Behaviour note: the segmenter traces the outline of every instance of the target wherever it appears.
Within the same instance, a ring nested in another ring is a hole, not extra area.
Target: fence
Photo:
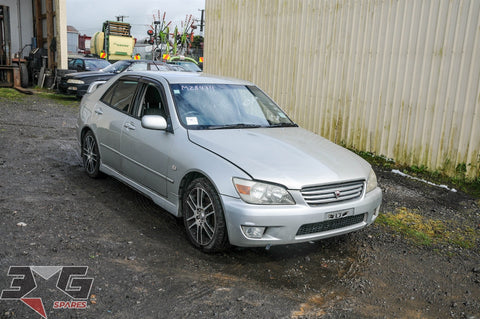
[[[259,85],[271,96],[302,126],[335,142],[349,147],[382,155],[408,165],[421,165],[453,175],[459,171],[470,177],[479,177],[480,166],[480,1],[441,0],[423,1],[393,0],[230,0],[206,0],[205,72],[247,79]]]

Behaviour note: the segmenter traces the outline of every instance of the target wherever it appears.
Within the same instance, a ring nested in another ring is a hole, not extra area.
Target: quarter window
[[[74,68],[77,70],[84,70],[83,60],[78,59],[76,60],[75,60],[74,64]]]

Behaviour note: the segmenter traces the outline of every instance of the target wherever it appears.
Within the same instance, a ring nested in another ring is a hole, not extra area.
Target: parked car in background
[[[94,179],[103,173],[113,176],[144,194],[173,215],[183,219],[186,235],[194,246],[206,252],[222,251],[230,245],[249,247],[289,244],[318,240],[359,230],[374,222],[379,213],[382,196],[375,174],[367,162],[352,152],[298,126],[264,93],[251,82],[209,76],[201,73],[185,72],[127,72],[118,75],[82,99],[77,126],[77,135],[86,174]]]
[[[186,71],[193,72],[202,72],[202,70],[196,63],[185,61],[169,61],[168,64],[172,65],[176,65],[180,66],[186,70]]]
[[[103,59],[91,58],[83,57],[79,57],[77,58],[73,58],[69,59],[68,65],[68,69],[70,70],[74,70],[79,72],[88,71],[97,71],[106,67],[110,65],[110,62],[107,61]]]
[[[182,56],[172,56],[168,61],[169,64],[182,66],[182,67],[188,71],[193,72],[202,72],[202,68],[199,67],[199,63],[194,59],[190,57]]]
[[[137,71],[150,70],[161,71],[176,70],[176,68],[172,67],[165,63],[151,60],[120,60],[98,71],[80,72],[67,74],[61,78],[61,80],[58,86],[59,91],[64,94],[69,94],[76,95],[79,99],[86,93],[89,86],[92,82],[99,81],[105,81],[117,74],[126,71]]]

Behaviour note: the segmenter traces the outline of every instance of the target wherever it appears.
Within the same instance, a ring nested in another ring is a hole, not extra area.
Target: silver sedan
[[[372,223],[378,215],[382,197],[375,175],[369,164],[353,153],[313,133],[299,127],[263,92],[250,82],[198,74],[178,72],[131,72],[118,75],[83,98],[80,108],[77,133],[86,174],[93,178],[106,174],[114,177],[147,196],[170,213],[183,219],[187,237],[194,246],[208,252],[221,251],[232,245],[247,247],[289,244],[318,240],[359,230]]]

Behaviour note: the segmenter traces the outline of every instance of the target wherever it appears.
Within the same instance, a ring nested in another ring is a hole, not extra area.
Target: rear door
[[[123,131],[128,128],[126,121],[134,106],[134,102],[138,85],[138,78],[126,76],[116,81],[105,93],[97,104],[94,109],[95,122],[97,123],[97,128],[96,132],[101,156],[102,164],[107,166],[121,173],[121,161],[120,138]]]

